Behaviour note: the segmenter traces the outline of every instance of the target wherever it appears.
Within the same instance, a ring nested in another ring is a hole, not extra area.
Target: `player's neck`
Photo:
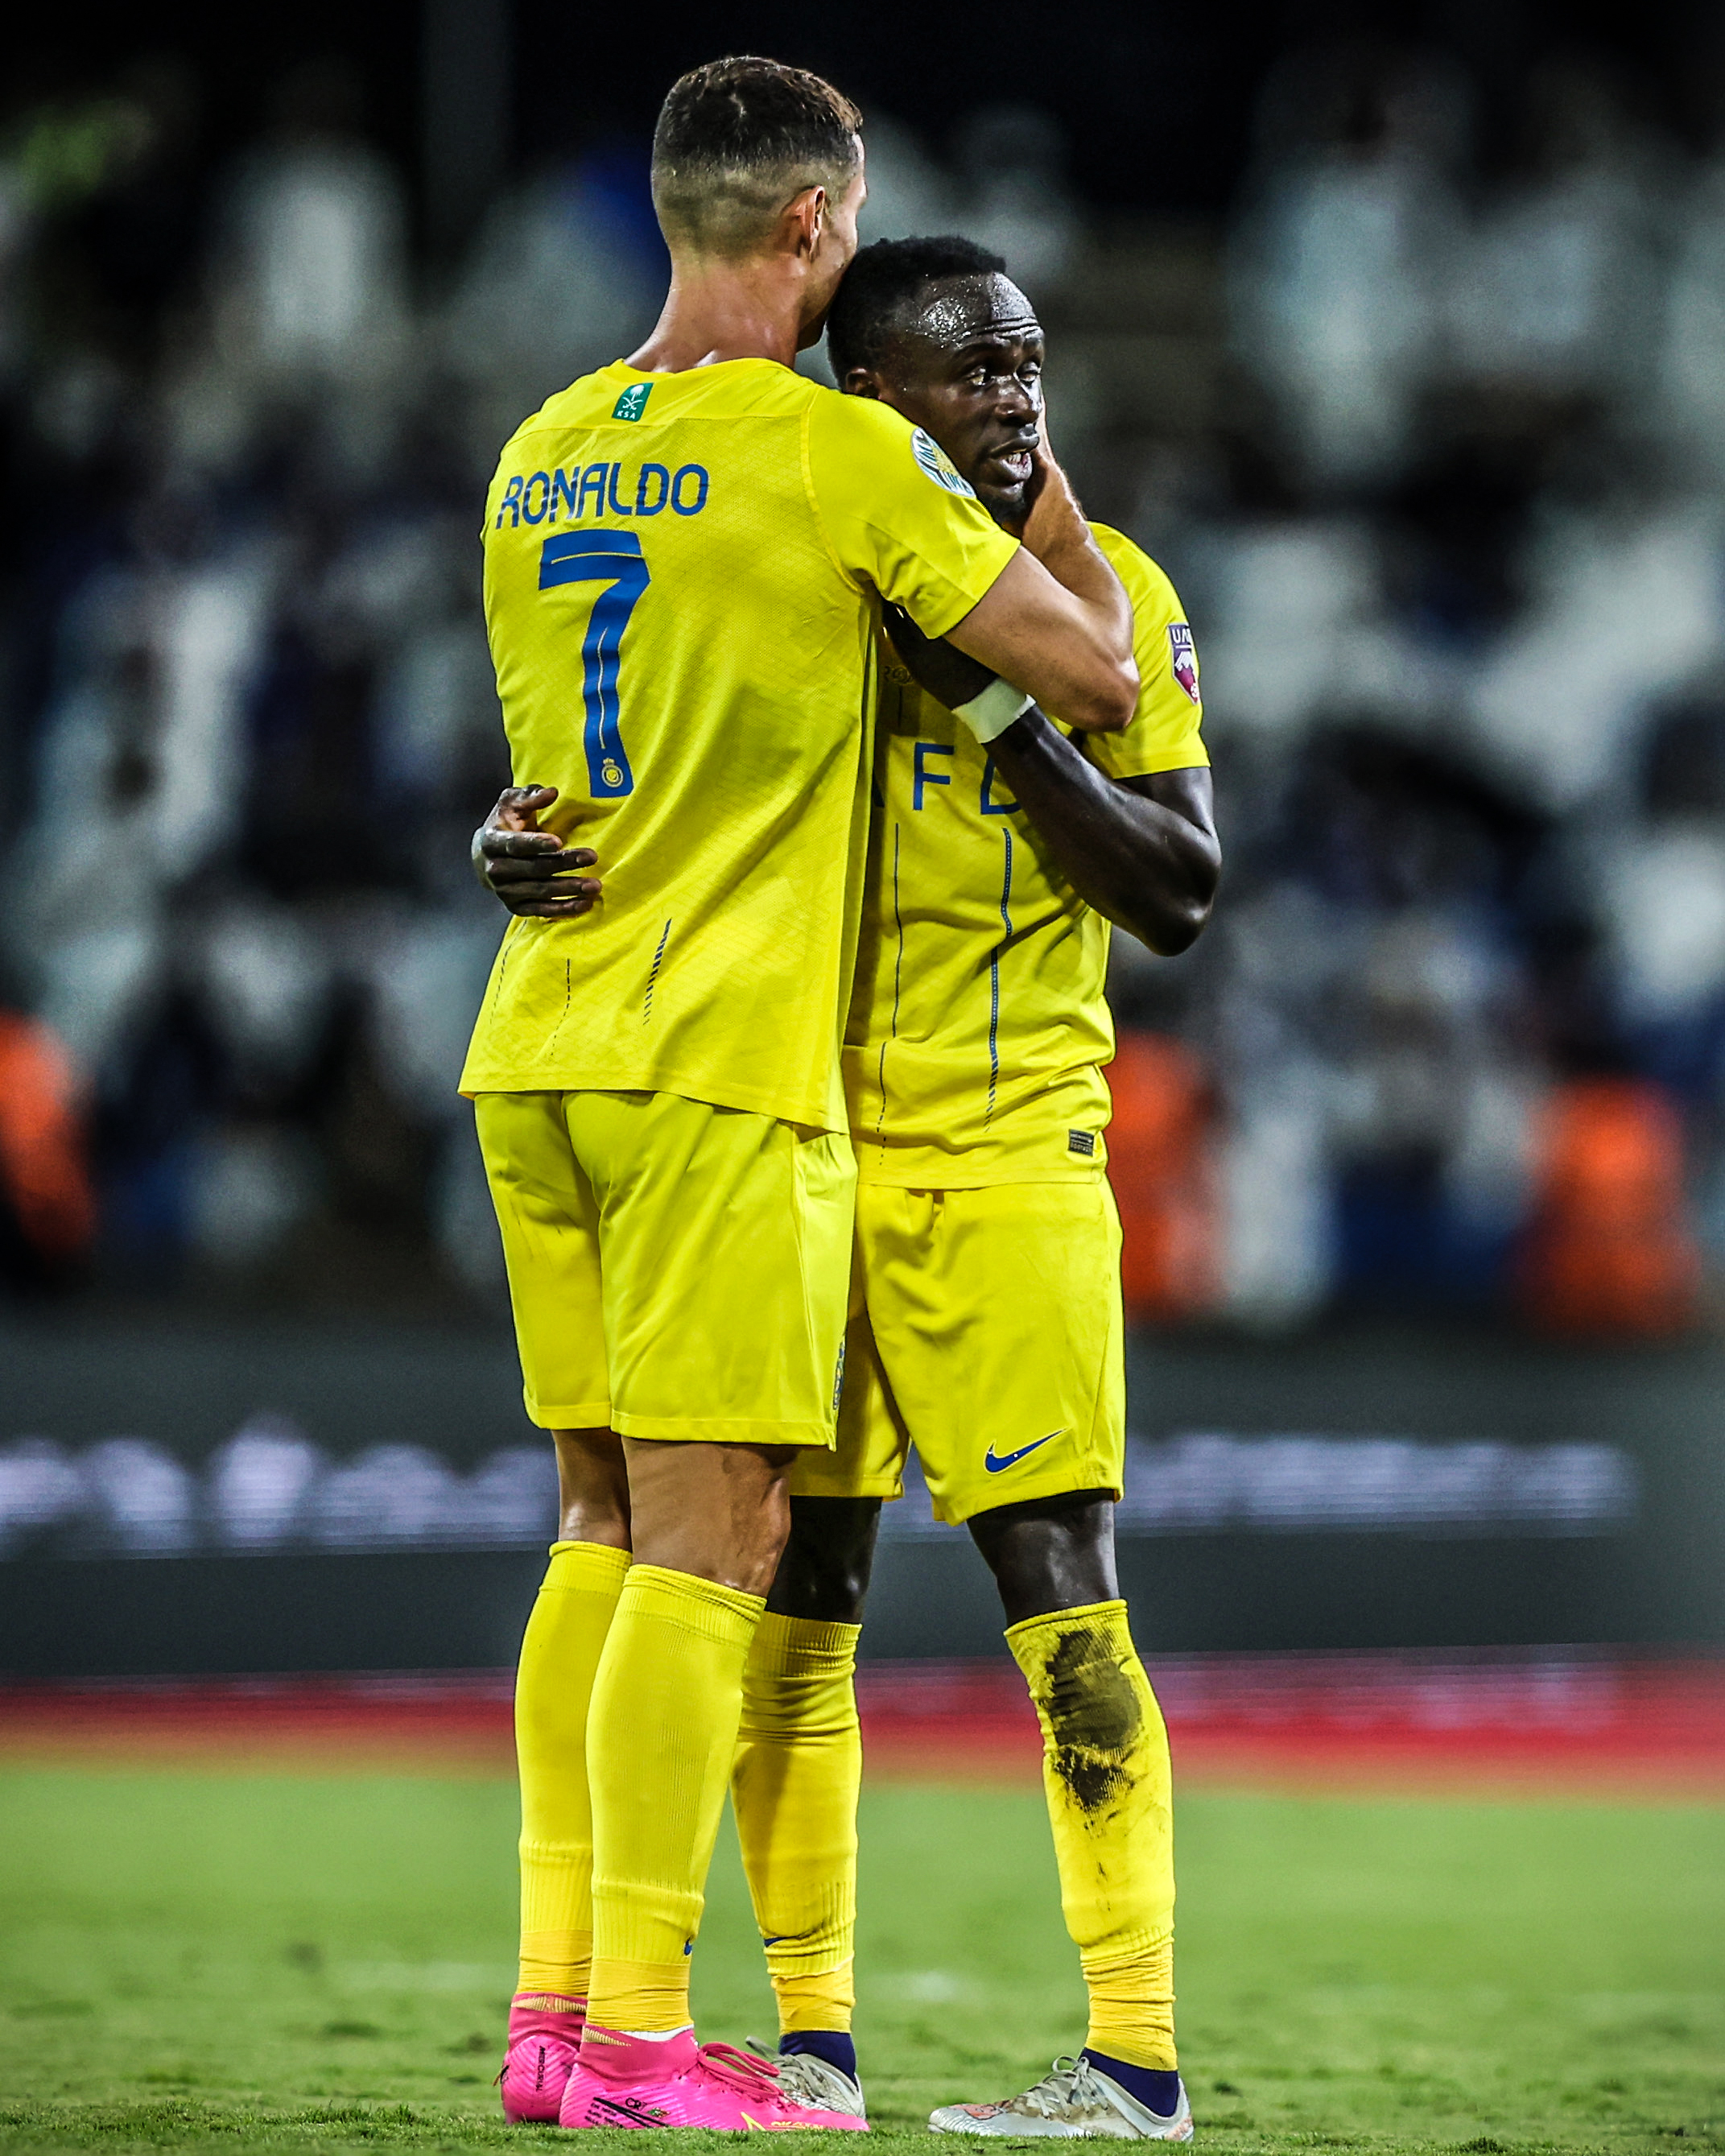
[[[793,256],[768,255],[743,261],[674,264],[671,285],[658,323],[644,343],[626,363],[645,372],[674,372],[740,358],[765,358],[790,367],[794,363],[803,326],[804,280],[802,264]]]

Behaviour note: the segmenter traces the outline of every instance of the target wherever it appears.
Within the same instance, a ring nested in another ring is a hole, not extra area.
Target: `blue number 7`
[[[591,793],[596,798],[615,798],[632,793],[634,780],[622,743],[618,681],[620,643],[634,609],[651,579],[637,538],[633,533],[598,531],[567,532],[547,538],[542,550],[538,586],[542,591],[574,583],[600,582],[611,587],[596,595],[582,648],[585,720],[583,739]]]

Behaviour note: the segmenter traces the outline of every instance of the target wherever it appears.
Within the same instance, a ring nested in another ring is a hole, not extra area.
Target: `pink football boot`
[[[505,2061],[498,2079],[506,2118],[511,2123],[557,2123],[565,2087],[574,2071],[585,2020],[584,2001],[570,2000],[556,2010],[547,2009],[542,1995],[517,1998],[511,2005]]]
[[[564,2128],[703,2128],[728,2132],[819,2129],[868,2131],[866,2121],[854,2115],[800,2104],[784,2093],[775,2065],[721,2043],[697,2046],[692,2030],[657,2041],[588,2027],[579,2061],[565,2089],[558,2123]]]

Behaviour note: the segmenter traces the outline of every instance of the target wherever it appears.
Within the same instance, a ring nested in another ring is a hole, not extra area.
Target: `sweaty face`
[[[1042,412],[1043,334],[1029,301],[1007,276],[993,274],[935,281],[894,326],[886,358],[870,384],[883,399],[932,435],[992,512],[1009,524],[1022,516]]]

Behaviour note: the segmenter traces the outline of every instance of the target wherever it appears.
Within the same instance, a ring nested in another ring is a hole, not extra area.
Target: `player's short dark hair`
[[[655,208],[668,240],[710,254],[734,257],[748,254],[762,241],[778,209],[803,190],[818,184],[841,195],[859,168],[861,116],[851,101],[818,75],[763,58],[737,55],[706,64],[683,75],[668,93],[655,126],[651,180]]]
[[[840,382],[852,367],[878,367],[884,358],[895,323],[922,295],[928,284],[952,278],[982,276],[1005,272],[1004,259],[973,240],[956,235],[876,241],[859,250],[832,301],[827,318],[826,332],[830,362]]]

